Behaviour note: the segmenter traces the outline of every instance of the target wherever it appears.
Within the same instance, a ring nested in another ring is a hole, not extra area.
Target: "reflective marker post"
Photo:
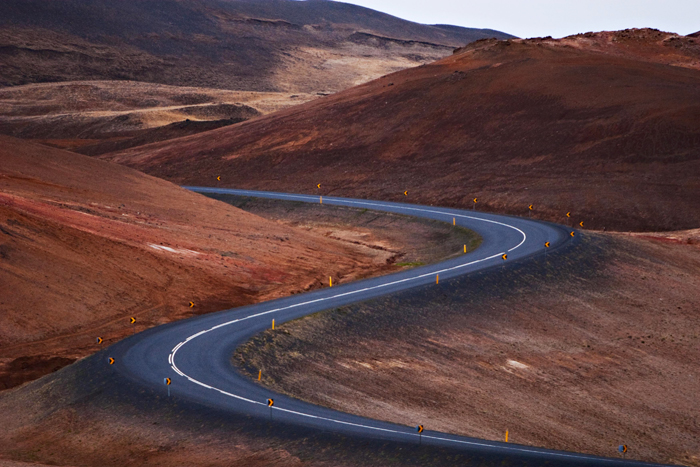
[[[419,445],[423,444],[422,443],[422,433],[424,429],[423,425],[417,425],[415,428],[417,433],[419,434]]]
[[[624,460],[626,456],[626,453],[628,449],[627,445],[621,445],[618,447],[618,451],[622,454],[623,458]]]
[[[273,399],[269,398],[267,400],[267,404],[270,409],[270,420],[272,420],[272,408],[274,404],[274,403]]]

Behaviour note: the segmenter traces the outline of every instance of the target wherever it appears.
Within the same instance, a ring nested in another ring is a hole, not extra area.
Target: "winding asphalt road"
[[[502,254],[508,254],[505,264],[543,254],[544,242],[551,242],[550,251],[565,247],[573,241],[565,227],[527,219],[454,209],[323,196],[323,204],[357,207],[403,214],[455,223],[479,233],[483,239],[481,246],[474,251],[440,263],[258,304],[205,315],[156,327],[116,344],[113,355],[117,361],[112,368],[143,385],[164,390],[163,381],[166,376],[172,378],[172,395],[235,413],[269,418],[278,421],[358,436],[405,442],[419,439],[415,429],[335,411],[274,393],[238,373],[230,362],[234,350],[254,335],[270,327],[273,317],[278,324],[315,312],[435,283],[437,273],[441,283],[450,278],[504,265]],[[461,449],[468,451],[506,454],[529,463],[563,462],[573,465],[635,465],[639,463],[612,458],[605,458],[470,438],[425,430],[421,443]],[[205,194],[224,194],[319,203],[319,196],[198,187],[184,187]],[[274,405],[270,410],[266,402],[269,397],[274,398]]]

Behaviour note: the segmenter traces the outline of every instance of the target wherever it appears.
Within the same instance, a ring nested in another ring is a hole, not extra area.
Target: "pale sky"
[[[700,30],[700,0],[500,0],[496,1],[478,0],[341,0],[347,3],[352,3],[383,12],[405,19],[426,24],[451,24],[460,26],[495,29],[524,38],[545,36],[562,37],[583,32],[648,27],[686,35]]]

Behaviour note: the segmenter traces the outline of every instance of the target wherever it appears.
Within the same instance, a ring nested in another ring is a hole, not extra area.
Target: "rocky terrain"
[[[647,29],[585,34],[561,39],[483,40],[459,49],[452,56],[424,66],[401,71],[330,96],[233,126],[202,134],[105,155],[109,159],[179,183],[209,185],[221,174],[226,186],[315,193],[317,183],[323,182],[323,193],[466,207],[478,197],[478,208],[523,215],[532,203],[534,216],[559,222],[574,221],[594,229],[651,231],[695,228],[700,222],[696,199],[700,199],[700,43],[694,38]],[[572,211],[571,221],[563,216]]]

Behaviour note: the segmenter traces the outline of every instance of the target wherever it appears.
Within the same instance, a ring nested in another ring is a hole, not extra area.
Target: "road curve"
[[[244,307],[204,315],[156,327],[119,342],[109,352],[117,360],[112,369],[146,387],[163,388],[164,377],[172,378],[171,392],[174,396],[240,415],[270,418],[277,421],[355,436],[368,437],[404,442],[419,441],[414,428],[365,418],[328,409],[272,392],[238,373],[231,364],[231,356],[237,347],[259,332],[269,328],[273,317],[278,324],[312,313],[417,287],[434,285],[437,273],[441,283],[449,278],[497,267],[544,253],[544,242],[551,242],[550,251],[564,248],[573,241],[569,229],[562,226],[521,218],[447,208],[323,196],[323,204],[357,207],[403,214],[449,222],[474,230],[483,237],[482,245],[474,251],[440,263]],[[643,463],[476,439],[426,430],[422,435],[422,443],[484,453],[501,454],[530,463],[551,462],[575,465],[650,465]],[[205,194],[223,194],[320,203],[318,196],[200,187],[184,187]],[[274,406],[268,409],[267,398],[274,398]]]

